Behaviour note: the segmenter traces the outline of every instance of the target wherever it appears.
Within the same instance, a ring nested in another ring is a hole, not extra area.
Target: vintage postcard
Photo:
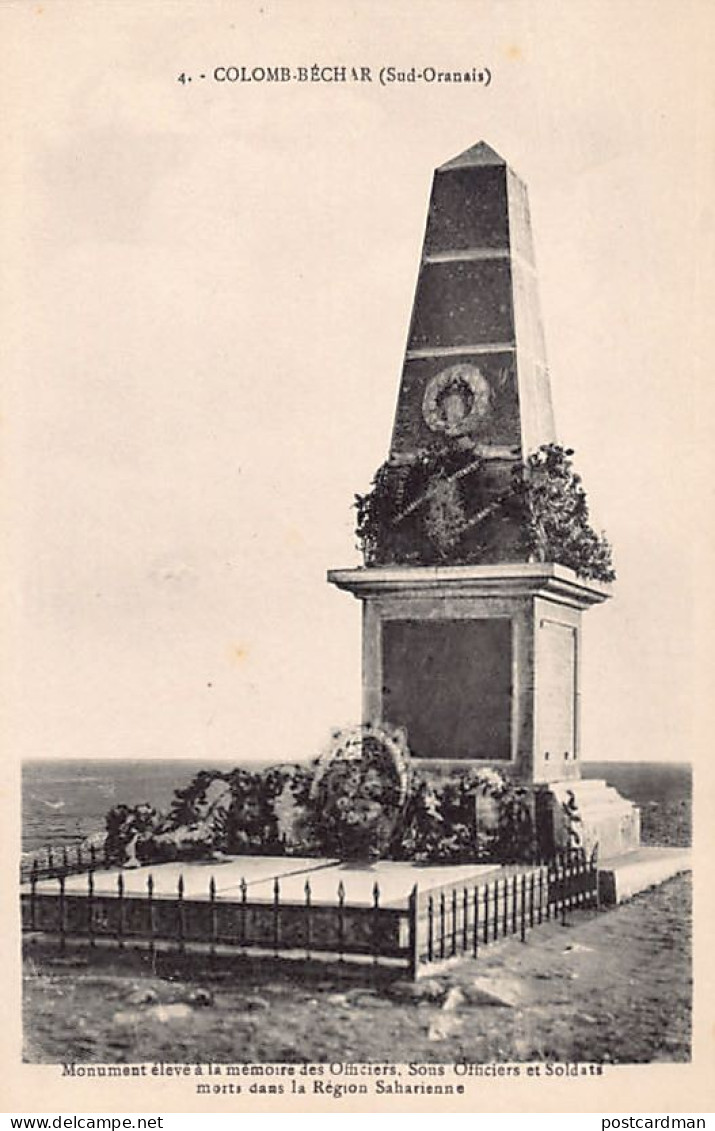
[[[713,791],[706,642],[711,634],[712,388],[705,375],[714,153],[711,4],[670,0],[225,0],[10,0],[2,5],[5,111],[0,139],[5,553],[4,1110],[15,1112],[659,1112],[681,1116],[712,1110],[713,978],[707,950]]]

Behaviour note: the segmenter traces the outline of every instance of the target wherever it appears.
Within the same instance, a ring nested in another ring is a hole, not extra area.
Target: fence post
[[[598,911],[600,908],[600,895],[598,869],[598,843],[593,848],[590,858],[590,866],[592,889],[592,904]]]
[[[65,881],[66,879],[64,871],[60,871],[58,878],[59,882],[59,905],[60,921],[59,925],[60,939],[60,948],[61,952],[65,952],[66,942],[66,928],[65,905]]]
[[[305,908],[306,912],[305,916],[306,930],[306,959],[309,960],[311,956],[311,888],[309,879],[306,879],[304,887],[305,901]]]
[[[434,958],[434,897],[430,894],[428,898],[428,942],[427,949],[428,961],[432,962]]]
[[[216,883],[213,874],[210,878],[209,887],[210,927],[210,958],[213,963],[216,957],[216,946],[218,935],[217,910],[216,903]]]
[[[533,870],[530,875],[529,886],[529,925],[530,929],[534,927],[535,917],[535,910],[534,906],[535,900],[536,876]]]
[[[338,956],[340,963],[344,962],[345,926],[344,912],[345,898],[345,889],[342,880],[340,880],[337,891],[338,907]]]
[[[484,894],[483,898],[484,904],[483,942],[486,946],[489,941],[489,883],[487,882],[484,888]]]
[[[416,882],[411,891],[408,902],[408,921],[409,943],[408,966],[408,976],[413,981],[417,979],[419,960],[418,923],[418,886]]]
[[[30,927],[33,932],[36,928],[36,890],[37,886],[39,869],[38,865],[37,858],[33,857],[30,875]]]
[[[559,870],[560,874],[559,891],[561,902],[560,911],[561,909],[561,925],[566,927],[567,915],[567,911],[566,892],[567,888],[566,879],[566,858],[564,853],[560,859]]]
[[[94,876],[91,868],[87,874],[88,887],[87,906],[87,931],[90,948],[95,948],[94,925]]]
[[[502,937],[506,937],[508,932],[509,906],[508,900],[509,898],[509,885],[508,876],[504,876],[503,902]]]
[[[154,882],[153,877],[150,873],[147,878],[147,899],[149,923],[149,951],[153,966],[155,956],[155,928],[154,905],[153,895],[154,893]]]
[[[446,908],[446,898],[443,890],[440,894],[439,912],[440,928],[440,958],[444,960],[445,954],[445,930]]]
[[[380,923],[380,891],[377,879],[373,886],[373,928],[372,932],[373,954],[373,962],[376,967],[379,963],[380,943],[379,931]]]
[[[177,888],[178,945],[179,951],[182,955],[185,951],[185,919],[184,896],[185,888],[183,874],[180,874],[178,879]]]
[[[279,952],[280,934],[280,885],[278,877],[275,877],[273,887],[273,938],[274,956],[278,957]]]
[[[452,892],[451,905],[452,927],[451,952],[452,957],[456,956],[457,952],[458,916],[458,897],[456,887],[453,887]]]
[[[512,886],[512,934],[516,934],[517,930],[518,916],[518,890],[519,886],[518,877],[515,873],[513,877]]]
[[[244,950],[246,947],[246,930],[247,910],[246,906],[247,900],[247,883],[244,876],[242,877],[239,885],[239,889],[241,897],[241,902],[239,922],[240,926],[239,937],[239,944]]]
[[[478,958],[479,942],[479,889],[475,884],[473,891],[473,909],[474,913],[473,930],[473,957]]]
[[[523,873],[521,879],[521,895],[520,934],[522,943],[526,941],[526,905],[527,883],[526,873]],[[533,872],[531,875],[531,885],[530,892],[532,897],[531,912],[532,926],[533,924]]]
[[[469,897],[468,888],[465,886],[463,890],[463,905],[462,909],[463,917],[462,946],[463,953],[466,953],[468,949],[468,942],[469,934],[468,930],[469,910]]]
[[[117,927],[117,943],[118,949],[123,949],[124,943],[124,880],[123,875],[120,870],[117,877],[118,920]]]

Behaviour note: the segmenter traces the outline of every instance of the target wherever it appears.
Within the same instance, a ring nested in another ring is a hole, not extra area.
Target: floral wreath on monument
[[[430,429],[443,433],[449,437],[456,437],[468,433],[489,406],[489,387],[484,377],[480,371],[467,364],[457,364],[440,373],[429,382],[423,399],[422,410],[424,419]],[[444,399],[451,394],[461,400],[461,413],[456,419],[450,419],[444,415]]]
[[[375,858],[384,854],[394,837],[409,798],[412,774],[406,731],[384,724],[366,723],[333,732],[329,747],[315,762],[309,798],[317,818],[320,838],[326,851],[344,858]]]
[[[597,533],[591,525],[585,489],[572,464],[573,449],[547,443],[525,459],[514,458],[510,482],[498,488],[488,462],[466,436],[446,435],[439,445],[417,451],[409,461],[390,459],[376,471],[370,491],[354,497],[357,514],[356,535],[367,567],[383,565],[477,564],[490,560],[490,539],[508,522],[514,527],[520,555],[527,561],[555,562],[573,569],[579,576],[609,582],[615,579],[610,543],[603,533]]]

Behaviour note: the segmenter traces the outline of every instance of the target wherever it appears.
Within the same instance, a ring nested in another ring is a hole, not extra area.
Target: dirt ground
[[[691,878],[683,875],[614,909],[573,913],[567,926],[551,922],[530,932],[526,945],[514,937],[484,948],[478,960],[467,960],[411,983],[374,984],[366,970],[360,982],[331,973],[308,979],[297,970],[249,969],[240,965],[202,975],[166,966],[152,971],[141,955],[75,952],[60,957],[55,946],[27,947],[24,989],[26,1060],[45,1063],[92,1062],[379,1062],[536,1061],[610,1063],[689,1060],[690,1052],[691,976]]]

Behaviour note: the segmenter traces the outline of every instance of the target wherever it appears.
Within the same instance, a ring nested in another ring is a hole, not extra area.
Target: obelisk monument
[[[405,727],[412,755],[428,764],[491,766],[531,788],[552,840],[559,841],[562,806],[578,806],[581,840],[612,854],[636,846],[639,835],[637,810],[602,782],[580,781],[580,672],[583,610],[608,598],[610,587],[592,575],[568,567],[546,539],[538,552],[522,485],[559,458],[538,293],[527,192],[522,180],[483,141],[436,169],[389,454],[364,513],[366,568],[330,571],[329,580],[363,601],[363,719]],[[561,503],[560,515],[581,503],[578,490]]]
[[[539,303],[526,187],[493,150],[482,142],[435,171],[418,282],[405,358],[391,449],[393,457],[406,457],[446,435],[468,436],[479,452],[497,459],[509,458],[556,439]],[[450,384],[472,394],[469,405],[445,404],[444,393]]]

